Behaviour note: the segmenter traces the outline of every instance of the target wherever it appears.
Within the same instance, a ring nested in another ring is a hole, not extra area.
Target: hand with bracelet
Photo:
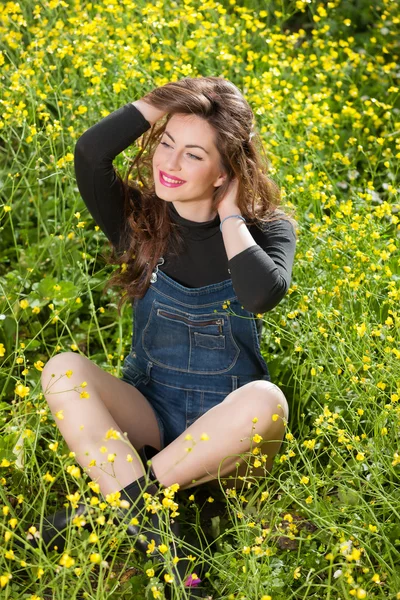
[[[230,183],[226,192],[223,198],[217,206],[217,210],[219,214],[221,222],[220,227],[222,233],[222,226],[225,219],[232,217],[241,218],[245,222],[245,218],[241,215],[241,211],[238,205],[237,199],[238,195],[238,181],[235,177]]]

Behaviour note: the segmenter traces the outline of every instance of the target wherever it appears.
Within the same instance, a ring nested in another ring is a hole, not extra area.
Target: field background
[[[68,349],[83,354],[117,377],[130,346],[131,311],[128,306],[120,319],[116,309],[119,290],[101,291],[112,270],[101,256],[108,243],[84,206],[74,179],[73,152],[77,138],[96,121],[154,88],[186,76],[222,75],[236,84],[252,106],[271,166],[271,176],[279,184],[284,202],[298,210],[299,236],[291,286],[282,303],[266,315],[262,348],[274,382],[282,388],[291,405],[288,433],[269,479],[258,488],[244,489],[242,495],[196,489],[193,500],[182,496],[182,511],[214,540],[208,551],[212,563],[207,580],[209,597],[220,600],[333,600],[400,598],[400,408],[399,283],[400,11],[397,1],[188,1],[183,2],[24,0],[0,5],[0,522],[0,596],[9,600],[163,598],[166,585],[125,543],[122,529],[112,540],[107,532],[93,546],[84,535],[72,532],[66,558],[15,546],[14,542],[38,515],[60,509],[68,493],[89,494],[87,477],[74,478],[73,461],[42,395],[40,370],[53,355]],[[134,145],[116,158],[115,166],[124,172],[138,148]]]

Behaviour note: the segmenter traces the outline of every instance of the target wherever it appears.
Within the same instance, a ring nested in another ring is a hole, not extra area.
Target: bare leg
[[[275,384],[261,380],[247,384],[228,395],[222,403],[209,410],[176,439],[153,458],[152,465],[157,476],[167,485],[179,482],[181,489],[189,488],[216,478],[221,461],[226,457],[220,469],[220,477],[236,472],[235,463],[242,462],[238,455],[248,451],[254,443],[250,440],[257,432],[263,439],[262,452],[268,454],[267,469],[271,468],[274,455],[278,452],[281,445],[288,416],[288,406],[285,396]],[[190,434],[196,443],[191,452],[185,450],[192,446],[192,442],[184,439]],[[201,436],[204,432],[209,436],[209,440],[201,441]],[[255,416],[259,421],[253,423]],[[255,468],[252,475],[256,475]]]
[[[143,475],[144,470],[141,462],[124,439],[123,433],[127,431],[127,439],[136,450],[147,443],[159,449],[161,447],[159,427],[152,408],[146,399],[136,388],[104,371],[87,358],[71,352],[66,352],[55,356],[44,367],[41,380],[44,394],[58,427],[70,449],[76,453],[76,460],[82,468],[86,468],[91,479],[98,482],[103,495],[116,492]],[[105,439],[106,433],[112,429],[120,434],[120,439]],[[81,397],[81,392],[89,393],[89,398]],[[83,382],[87,382],[87,386],[81,387]],[[71,371],[70,377],[64,374]],[[114,456],[113,462],[108,461]]]

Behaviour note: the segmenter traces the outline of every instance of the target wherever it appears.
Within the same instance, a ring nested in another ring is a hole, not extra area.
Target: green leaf
[[[61,301],[65,298],[66,299],[70,299],[76,297],[78,294],[78,288],[73,282],[69,281],[64,281],[58,282],[55,278],[51,277],[46,277],[39,283],[38,290],[39,295],[44,299],[52,299],[56,301]]]
[[[343,488],[339,490],[338,495],[339,498],[342,503],[347,505],[356,506],[359,502],[359,494],[357,491],[347,488],[343,489]]]
[[[53,291],[54,285],[58,284],[57,283],[56,279],[52,277],[47,277],[43,279],[42,280],[38,286],[38,291],[42,298],[52,298],[53,296]]]

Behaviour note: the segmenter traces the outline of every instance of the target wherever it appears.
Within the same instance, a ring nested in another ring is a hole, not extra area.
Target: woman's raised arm
[[[143,99],[136,100],[132,103],[141,113],[148,122],[152,125],[166,114],[167,111],[165,111],[158,109]]]
[[[79,191],[86,205],[94,220],[117,249],[120,242],[120,236],[124,223],[124,196],[122,182],[116,173],[112,163],[116,156],[124,150],[149,129],[151,125],[139,109],[132,103],[128,103],[105,117],[85,131],[77,140],[74,151],[74,164],[76,179]]]

